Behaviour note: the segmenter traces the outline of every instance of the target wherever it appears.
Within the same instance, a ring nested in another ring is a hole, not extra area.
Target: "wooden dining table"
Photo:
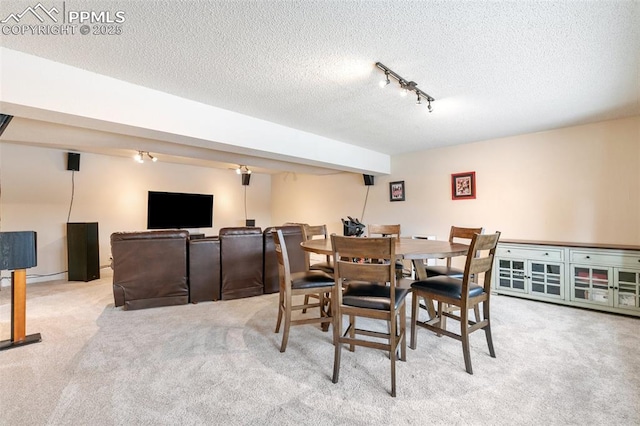
[[[466,255],[469,247],[468,245],[446,241],[421,239],[401,238],[396,241],[395,251],[398,258],[410,260],[423,259],[434,259],[461,256]],[[301,242],[300,244],[303,250],[314,253],[324,255],[333,255],[331,241],[328,237],[327,239],[315,239]]]

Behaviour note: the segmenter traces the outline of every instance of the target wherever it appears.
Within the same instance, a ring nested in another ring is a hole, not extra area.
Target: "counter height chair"
[[[323,239],[327,239],[328,237],[327,229],[326,225],[310,225],[306,224],[303,226],[304,238],[306,240],[310,240],[319,237]],[[330,255],[327,255],[325,261],[311,264],[309,260],[309,266],[310,270],[320,270],[332,275],[334,271],[333,263],[332,263]]]
[[[473,374],[470,356],[469,339],[469,334],[475,331],[483,329],[485,333],[490,355],[495,358],[490,325],[490,305],[491,279],[494,256],[500,232],[493,234],[475,234],[472,239],[462,278],[441,275],[414,282],[411,286],[413,291],[412,304],[411,335],[410,347],[415,350],[417,342],[417,325],[435,332],[438,336],[443,335],[454,338],[462,342],[463,353],[466,370],[469,374]],[[437,312],[435,317],[427,321],[421,322],[418,317],[419,312],[418,297],[423,297],[428,300],[433,300],[437,302]],[[447,330],[443,321],[446,317],[454,319],[460,322],[460,335]],[[452,311],[443,309],[444,304],[451,306],[459,307],[459,315],[455,315]],[[484,281],[482,285],[472,281],[472,276],[479,277],[483,274]],[[476,313],[476,321],[470,321],[469,316],[469,311],[472,307]],[[478,305],[482,303],[482,319],[478,318]],[[471,255],[478,252],[478,256]]]
[[[377,237],[375,236],[391,237],[397,240],[400,238],[401,226],[400,224],[387,225],[373,224],[369,224],[367,227],[367,233],[368,237]],[[395,260],[396,275],[398,280],[402,279],[404,269],[404,265],[401,261]]]
[[[396,397],[396,358],[399,349],[401,361],[406,361],[406,310],[405,299],[410,289],[396,287],[395,261],[395,241],[391,238],[360,238],[331,235],[335,273],[335,284],[332,296],[332,314],[334,318],[334,342],[335,348],[333,378],[333,383],[338,383],[342,347],[345,343],[349,345],[350,351],[354,351],[356,345],[388,351],[391,364],[391,396]],[[356,317],[363,317],[376,320],[384,320],[388,325],[387,332],[356,328]],[[349,324],[347,332],[343,334],[342,327],[343,315],[349,316]],[[381,263],[354,262],[355,259],[381,259]],[[355,336],[367,336],[359,339]]]
[[[464,270],[452,267],[451,264],[451,257],[446,258],[446,265],[425,265],[426,278],[427,277],[442,275],[459,278],[463,278]],[[467,228],[452,226],[450,230],[449,242],[458,242],[468,244],[475,234],[484,234],[484,228]]]
[[[285,240],[281,230],[277,229],[273,234],[278,264],[280,289],[279,294],[279,305],[277,322],[275,332],[279,332],[283,316],[285,321],[280,352],[285,352],[289,336],[290,326],[294,325],[315,324],[313,323],[330,324],[333,320],[328,309],[329,304],[326,299],[326,295],[332,292],[334,285],[334,277],[321,271],[311,271],[291,272]],[[292,320],[293,311],[315,307],[319,308],[319,317]],[[294,305],[293,300],[294,296],[314,294],[319,302],[311,304],[305,301],[302,305]]]

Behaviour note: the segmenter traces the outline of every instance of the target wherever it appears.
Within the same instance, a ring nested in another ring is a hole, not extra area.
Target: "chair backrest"
[[[304,224],[303,226],[304,240],[310,240],[316,237],[320,237],[324,239],[328,238],[328,233],[327,228],[325,224],[321,225],[312,225]],[[331,260],[331,256],[327,255],[326,260],[327,264],[330,264]],[[307,259],[307,263],[310,264],[310,253],[306,252]]]
[[[280,291],[290,289],[291,282],[290,275],[291,274],[286,243],[282,232],[280,229],[276,229],[273,233],[273,237],[275,246],[275,250],[278,264]]]
[[[451,226],[449,238],[449,242],[457,242],[465,244],[469,244],[475,234],[484,234],[484,228],[470,228]],[[451,265],[451,256],[446,261],[449,268]]]
[[[391,307],[395,306],[395,287],[396,283],[395,266],[395,242],[393,238],[383,237],[363,238],[339,236],[332,234],[331,238],[335,262],[334,267],[334,275],[337,288],[342,288],[344,281],[352,281],[376,283],[383,285],[388,283],[391,287]],[[379,263],[359,262],[363,259],[379,259],[387,262]],[[339,295],[339,304],[342,299]]]
[[[500,236],[500,231],[493,234],[482,234],[476,233],[472,238],[470,246],[469,253],[476,253],[476,257],[468,255],[466,260],[464,273],[462,295],[468,294],[469,283],[474,282],[474,277],[479,277],[479,274],[484,274],[484,280],[483,285],[485,293],[489,294],[491,290],[491,278],[494,261],[494,257],[498,241]],[[477,282],[478,286],[481,283]]]
[[[369,224],[367,227],[368,236],[371,237],[379,235],[384,237],[391,236],[396,239],[400,239],[400,231],[401,227],[400,224],[388,225],[373,224]]]

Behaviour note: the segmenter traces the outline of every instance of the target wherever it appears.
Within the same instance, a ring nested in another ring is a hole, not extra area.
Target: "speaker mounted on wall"
[[[80,169],[80,155],[81,154],[77,153],[68,152],[67,155],[67,170],[72,171],[79,171]]]
[[[365,186],[370,186],[374,185],[374,177],[373,175],[363,174],[363,177]]]
[[[248,186],[250,183],[251,174],[243,174],[241,175],[242,179],[242,185],[244,186]]]

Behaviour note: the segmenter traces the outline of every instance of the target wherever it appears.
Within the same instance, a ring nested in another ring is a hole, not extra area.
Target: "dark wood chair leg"
[[[350,321],[349,330],[349,335],[351,339],[355,339],[356,333],[356,329],[355,316],[351,315],[349,317]],[[355,350],[355,346],[354,344],[350,344],[349,351],[354,352]]]
[[[391,396],[394,397],[396,396],[396,370],[397,348],[397,340],[396,336],[397,332],[397,321],[395,317],[390,322],[389,344],[390,342],[390,354],[393,356],[390,356],[391,366]]]
[[[332,312],[333,316],[333,331],[334,353],[334,362],[332,382],[334,383],[338,383],[341,358],[341,353],[342,345],[339,341],[341,336],[342,324],[342,320],[341,315],[336,313],[335,307]]]
[[[411,327],[411,331],[410,348],[415,350],[417,342],[417,324],[419,312],[419,304],[418,300],[419,296],[417,292],[414,291],[412,299],[412,310]]]
[[[285,318],[284,328],[283,333],[282,342],[280,352],[285,352],[288,341],[289,334],[291,322],[291,314],[292,316],[291,307],[291,297],[289,297],[287,301],[287,305],[286,305],[284,314]]]
[[[469,334],[468,313],[468,309],[461,309],[460,316],[461,338],[464,359],[466,372],[473,375],[470,355]]]
[[[304,303],[305,305],[309,303],[309,295],[305,295],[304,299]],[[302,312],[304,315],[307,311],[307,310],[305,307],[303,310],[302,308]]]
[[[484,328],[490,355],[490,356],[494,358],[496,357],[492,340],[491,327],[490,315],[489,310],[489,301],[487,300],[483,302],[484,319],[487,320],[487,324]]]
[[[400,332],[402,336],[400,340],[401,349],[400,360],[402,361],[406,361],[406,303],[403,303],[401,307],[400,314]]]
[[[283,297],[282,290],[281,290],[279,298],[278,314],[276,327],[275,329],[275,333],[278,333],[280,329],[282,318],[284,306],[283,303]]]

